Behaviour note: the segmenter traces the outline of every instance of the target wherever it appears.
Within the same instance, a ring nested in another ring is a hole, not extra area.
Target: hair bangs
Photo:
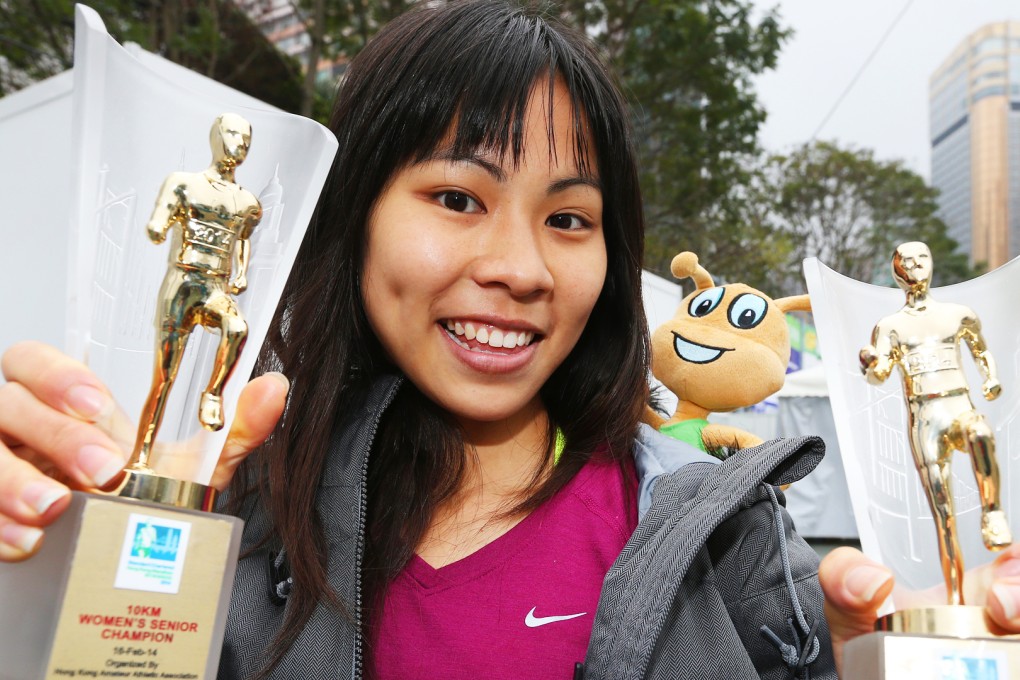
[[[457,156],[467,156],[481,149],[495,154],[502,163],[507,160],[517,168],[525,152],[525,122],[529,104],[534,96],[542,96],[546,106],[547,138],[554,163],[556,159],[556,142],[553,122],[554,88],[557,83],[563,84],[568,92],[571,110],[574,163],[582,175],[598,178],[597,163],[591,153],[592,133],[589,129],[593,112],[579,88],[577,75],[571,69],[572,49],[539,18],[508,9],[495,21],[490,10],[476,21],[466,15],[458,25],[463,35],[442,34],[441,40],[451,43],[442,62],[431,60],[414,74],[415,79],[434,83],[433,87],[416,98],[412,139],[406,139],[407,153],[403,162],[421,162],[445,146]],[[464,5],[465,14],[478,9],[480,5]],[[422,49],[434,54],[436,45],[421,45]]]

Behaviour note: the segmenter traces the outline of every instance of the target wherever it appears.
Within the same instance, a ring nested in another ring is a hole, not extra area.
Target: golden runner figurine
[[[201,398],[198,417],[204,428],[217,431],[223,427],[222,390],[247,339],[247,324],[231,296],[244,292],[250,253],[250,238],[263,213],[256,197],[235,183],[235,169],[247,156],[251,138],[251,126],[244,118],[227,112],[216,119],[209,134],[213,163],[201,173],[175,172],[163,184],[147,229],[149,238],[156,244],[162,243],[174,225],[168,268],[157,301],[155,322],[157,333],[154,374],[151,389],[144,405],[129,469],[149,470],[148,461],[189,336],[196,325],[219,331],[220,340],[209,383]]]
[[[881,384],[898,365],[908,409],[909,444],[935,520],[949,604],[963,604],[963,561],[958,540],[951,488],[951,456],[954,449],[970,454],[982,508],[982,538],[988,550],[1001,550],[1013,541],[1000,501],[1000,485],[993,432],[984,417],[975,410],[961,363],[960,342],[966,343],[984,379],[981,390],[988,401],[997,398],[1001,390],[993,359],[986,346],[977,315],[967,306],[938,302],[928,296],[933,264],[929,248],[919,241],[900,244],[891,260],[894,279],[907,296],[903,309],[881,320],[872,333],[872,344],[860,350],[860,367],[870,384]]]

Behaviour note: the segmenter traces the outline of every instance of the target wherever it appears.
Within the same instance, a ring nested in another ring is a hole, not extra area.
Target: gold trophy
[[[222,391],[247,340],[247,325],[233,297],[246,289],[251,236],[263,213],[256,197],[235,183],[235,170],[246,158],[251,138],[251,125],[238,115],[226,113],[216,119],[209,134],[214,163],[202,173],[174,173],[168,177],[161,188],[146,232],[155,244],[161,244],[174,226],[169,256],[169,266],[158,296],[155,324],[157,334],[153,380],[141,414],[135,446],[117,495],[208,509],[208,503],[196,499],[210,494],[204,486],[159,477],[149,465],[152,448],[191,333],[199,325],[219,332],[220,338],[208,385],[202,394],[198,418],[204,428],[214,431],[223,428]]]
[[[212,514],[214,490],[206,485],[158,474],[150,465],[160,454],[153,448],[169,396],[191,333],[198,325],[219,333],[219,345],[196,417],[207,431],[223,428],[222,392],[247,338],[248,327],[233,296],[245,290],[252,234],[263,213],[255,196],[235,183],[235,169],[247,157],[252,129],[246,120],[229,112],[215,119],[210,135],[213,163],[201,173],[171,173],[160,190],[147,229],[149,239],[158,245],[169,237],[169,265],[155,305],[155,365],[151,386],[143,407],[131,458],[115,487],[93,493],[74,492],[71,506],[51,529],[39,555],[22,564],[3,566],[15,576],[14,586],[37,590],[43,582],[58,592],[55,598],[37,594],[40,611],[27,618],[40,629],[32,633],[34,662],[0,669],[0,678],[127,677],[215,678],[243,522],[236,518]],[[187,441],[172,446],[188,449]]]
[[[1000,480],[993,429],[973,405],[962,363],[961,344],[967,346],[982,377],[982,393],[987,400],[997,399],[1001,392],[995,363],[986,343],[978,316],[967,306],[936,301],[929,294],[933,263],[929,248],[922,242],[907,242],[896,248],[892,261],[893,278],[906,295],[906,305],[874,326],[871,343],[859,352],[860,369],[870,384],[882,384],[898,367],[906,403],[909,447],[935,522],[947,604],[900,609],[876,621],[877,634],[856,639],[847,646],[844,669],[847,678],[897,678],[920,669],[915,660],[922,657],[928,665],[933,655],[943,654],[944,678],[1007,678],[1007,665],[1020,663],[1015,642],[1004,641],[981,607],[964,604],[964,565],[951,486],[951,463],[954,450],[969,454],[981,506],[981,536],[987,550],[998,551],[1012,544],[1011,533],[1000,502]]]
[[[211,513],[215,493],[208,486],[236,413],[244,380],[255,365],[254,351],[263,343],[337,149],[336,137],[320,124],[276,109],[150,53],[116,44],[97,13],[81,4],[75,7],[74,65],[67,107],[47,82],[35,97],[21,100],[38,121],[29,158],[7,157],[9,168],[35,167],[41,157],[52,171],[44,184],[47,204],[35,193],[25,196],[53,244],[39,263],[32,279],[53,287],[66,278],[64,345],[67,354],[83,361],[135,423],[114,426],[111,436],[130,459],[122,476],[101,493],[74,491],[69,509],[48,529],[39,553],[23,563],[0,563],[0,680],[32,680],[73,677],[183,678],[212,680],[216,676],[241,535],[241,520]],[[251,125],[259,130],[254,155],[248,156]],[[69,126],[69,141],[52,132],[55,122]],[[210,123],[224,111],[242,111],[243,116],[221,115],[206,138]],[[46,318],[62,315],[57,307],[45,309]]]

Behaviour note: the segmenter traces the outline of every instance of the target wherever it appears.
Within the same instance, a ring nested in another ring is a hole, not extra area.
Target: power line
[[[820,123],[811,136],[811,141],[814,141],[818,135],[839,107],[859,79],[870,63],[880,50],[890,35],[912,4],[914,0],[907,0],[903,7],[887,28],[874,48],[857,71],[849,83]]]

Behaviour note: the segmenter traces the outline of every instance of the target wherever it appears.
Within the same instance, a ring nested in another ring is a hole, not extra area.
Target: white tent
[[[800,534],[808,538],[855,539],[858,535],[836,432],[823,365],[818,365],[787,375],[785,385],[777,394],[779,402],[778,417],[778,436],[818,435],[825,441],[826,456],[813,472],[787,490],[787,507]]]
[[[815,365],[787,375],[784,385],[776,395],[779,398],[828,397],[828,390],[823,363]]]

